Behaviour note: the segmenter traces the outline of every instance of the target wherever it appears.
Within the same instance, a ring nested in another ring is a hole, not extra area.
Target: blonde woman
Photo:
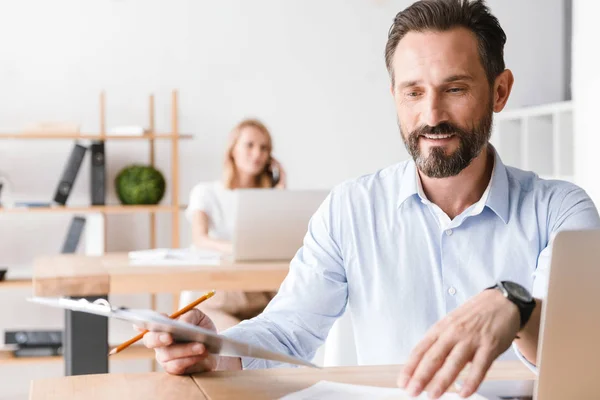
[[[193,247],[198,249],[211,250],[227,254],[231,253],[232,249],[231,239],[233,227],[233,214],[234,190],[241,188],[286,188],[286,175],[282,167],[272,156],[272,141],[270,133],[264,124],[254,119],[246,119],[239,123],[231,132],[225,156],[222,180],[218,181],[198,184],[192,189],[186,215],[191,224]],[[198,307],[210,317],[220,331],[261,313],[275,293],[269,292],[227,292],[219,291],[213,298]],[[180,301],[182,305],[189,303],[201,295],[201,292],[183,292]]]

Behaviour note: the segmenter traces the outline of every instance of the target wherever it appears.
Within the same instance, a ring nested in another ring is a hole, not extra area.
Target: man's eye
[[[408,92],[406,95],[409,97],[415,97],[419,96],[419,93],[417,92],[412,91],[414,92]]]
[[[458,93],[463,91],[463,89],[461,88],[452,88],[448,89],[448,92],[453,93]]]

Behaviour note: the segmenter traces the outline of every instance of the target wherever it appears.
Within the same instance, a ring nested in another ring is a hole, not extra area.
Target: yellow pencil
[[[176,318],[189,311],[198,305],[211,297],[216,293],[212,290],[188,305],[169,316],[172,319]],[[125,349],[131,345],[142,339],[144,335],[150,331],[144,330],[143,332],[129,340],[121,344],[110,351],[108,355],[113,355],[118,353]]]

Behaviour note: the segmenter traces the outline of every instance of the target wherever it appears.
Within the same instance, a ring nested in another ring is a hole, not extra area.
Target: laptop
[[[585,231],[566,231],[558,233],[553,244],[547,297],[543,304],[537,359],[539,370],[538,381],[521,382],[513,381],[484,382],[477,391],[491,400],[510,398],[525,399],[550,400],[561,400],[570,399],[585,400],[600,399],[600,311],[600,240],[600,230],[589,230]]]
[[[586,231],[568,231],[559,233],[554,241],[547,298],[542,309],[542,324],[540,334],[540,344],[538,348],[539,378],[534,397],[541,400],[581,399],[596,399],[600,398],[600,249],[600,230],[588,230]]]
[[[290,190],[268,189],[237,189],[235,193],[235,211],[232,242],[233,248],[233,260],[238,261],[290,261],[302,245],[303,239],[307,232],[310,219],[328,195],[330,191],[318,190]]]

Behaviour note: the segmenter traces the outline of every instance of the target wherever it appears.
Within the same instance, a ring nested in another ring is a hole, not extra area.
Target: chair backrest
[[[323,366],[329,367],[334,366],[354,366],[358,365],[355,340],[353,330],[350,312],[348,309],[333,325],[325,342],[323,350]]]

